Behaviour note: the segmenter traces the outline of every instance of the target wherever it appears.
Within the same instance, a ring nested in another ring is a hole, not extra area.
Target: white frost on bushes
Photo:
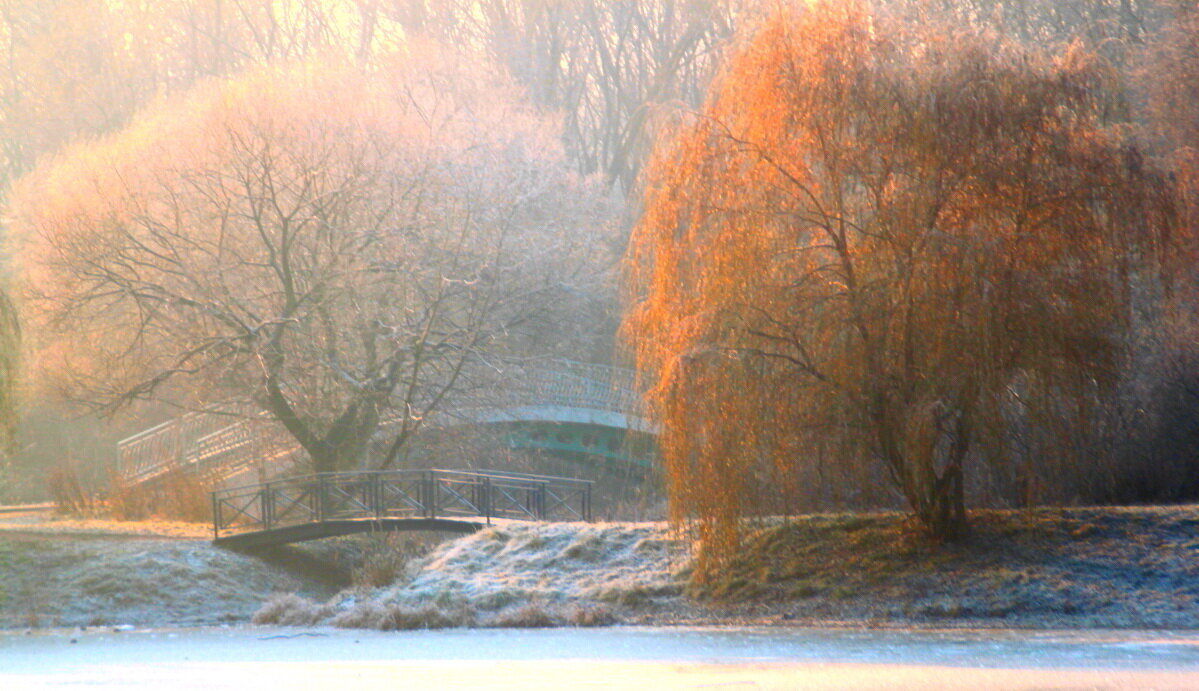
[[[598,605],[640,605],[657,599],[677,597],[681,590],[679,573],[686,563],[686,553],[662,524],[629,524],[561,523],[557,524],[512,524],[488,528],[469,536],[444,543],[410,568],[409,577],[392,586],[368,592],[350,591],[343,593],[336,605],[339,610],[390,607],[412,608],[432,605],[442,608],[501,614],[532,603],[559,612],[564,607]]]

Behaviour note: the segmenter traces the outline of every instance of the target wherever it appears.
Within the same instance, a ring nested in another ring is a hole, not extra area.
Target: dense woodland
[[[81,405],[108,417],[106,434],[234,399],[269,413],[322,469],[397,464],[427,415],[452,392],[488,389],[499,362],[557,355],[636,364],[662,431],[660,453],[676,519],[700,518],[708,545],[731,545],[740,517],[824,509],[904,507],[941,539],[965,534],[968,506],[1183,501],[1199,497],[1199,353],[1195,345],[1195,232],[1199,203],[1199,9],[1181,0],[931,0],[772,2],[721,0],[14,0],[0,3],[0,161],[11,289],[23,322],[26,421],[6,482],[63,460],[88,461],[102,444],[80,423],[65,436],[54,423]],[[384,415],[403,421],[378,454],[365,447]],[[16,352],[15,325],[4,328],[6,352]]]

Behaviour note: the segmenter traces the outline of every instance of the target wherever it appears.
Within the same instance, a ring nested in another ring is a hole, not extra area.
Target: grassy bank
[[[0,532],[0,629],[52,627],[207,625],[246,622],[272,593],[300,592],[312,597],[327,597],[337,588],[265,560],[216,549],[204,540],[165,539],[158,537]]]
[[[277,601],[260,613],[263,623],[327,624],[387,629],[436,626],[577,624],[571,612],[589,613],[582,619],[642,624],[733,623],[1039,627],[1199,628],[1199,508],[1050,509],[976,512],[971,536],[958,544],[934,544],[899,514],[823,515],[771,521],[750,531],[739,557],[718,577],[700,584],[691,578],[688,553],[663,524],[529,525],[496,528],[446,544],[414,564],[399,581],[381,588],[348,590],[329,602]]]
[[[960,544],[931,544],[900,514],[807,516],[764,524],[750,531],[739,557],[718,577],[701,584],[692,580],[688,550],[663,523],[510,524],[392,558],[378,550],[392,542],[352,538],[315,542],[283,555],[242,555],[214,548],[206,540],[116,535],[119,526],[108,526],[105,534],[71,532],[69,522],[0,532],[0,627],[130,624],[148,626],[258,622],[389,629],[476,626],[733,623],[1039,627],[1199,628],[1199,507],[1062,509],[976,512],[971,536]],[[341,576],[322,573],[324,562],[340,564]]]
[[[1154,507],[1150,508],[1053,508],[1022,511],[987,511],[974,513],[972,533],[961,543],[935,544],[924,538],[899,514],[806,517],[758,529],[747,539],[740,554],[719,577],[689,587],[688,593],[708,606],[745,615],[760,612],[791,620],[1031,626],[1199,627],[1199,510],[1195,507]]]

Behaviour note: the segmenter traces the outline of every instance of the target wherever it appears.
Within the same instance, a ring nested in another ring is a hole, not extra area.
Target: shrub
[[[108,514],[116,520],[141,520],[152,518],[176,520],[199,523],[210,522],[212,518],[209,492],[211,483],[180,469],[173,469],[149,481],[133,484],[116,475],[112,476],[106,499]]]
[[[395,604],[381,605],[364,601],[338,614],[331,621],[332,625],[341,628],[363,628],[387,631],[400,630],[453,628],[475,625],[474,613],[462,608],[443,608],[435,605],[409,606]]]
[[[564,610],[564,619],[568,625],[579,627],[588,627],[609,626],[617,623],[618,619],[608,608],[602,605],[576,604],[568,607]]]
[[[403,540],[395,533],[371,534],[365,544],[361,563],[353,570],[352,581],[355,586],[362,587],[376,588],[390,585],[403,576],[410,561],[428,553],[428,546],[414,540]]]
[[[258,625],[307,626],[318,624],[329,618],[334,613],[329,605],[319,605],[295,594],[278,594],[271,597],[252,617],[252,623]]]
[[[49,491],[58,513],[77,516],[92,516],[97,514],[103,506],[99,494],[90,488],[86,488],[80,478],[78,470],[74,465],[55,467],[48,475],[47,482]]]
[[[546,628],[561,625],[545,606],[535,603],[528,603],[502,610],[493,615],[487,622],[488,627],[505,628]]]

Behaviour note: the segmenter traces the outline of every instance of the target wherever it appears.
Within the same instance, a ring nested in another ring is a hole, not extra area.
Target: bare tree
[[[15,195],[14,231],[29,300],[43,339],[43,373],[56,377],[62,391],[109,409],[134,400],[166,397],[191,408],[235,397],[248,400],[281,423],[322,471],[357,463],[384,418],[396,418],[395,437],[379,463],[393,464],[416,429],[473,372],[497,355],[519,351],[540,315],[588,281],[604,250],[602,204],[592,185],[567,171],[549,122],[514,104],[495,73],[466,72],[432,54],[397,60],[375,72],[316,63],[260,70],[226,83],[210,85],[137,118],[125,131],[100,143],[80,145],[23,181]],[[180,378],[197,393],[181,396]]]

